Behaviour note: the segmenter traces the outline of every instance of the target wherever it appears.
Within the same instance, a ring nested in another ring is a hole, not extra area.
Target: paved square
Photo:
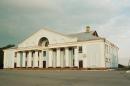
[[[31,70],[0,70],[0,86],[130,86],[130,73],[125,73],[125,71],[55,71]]]

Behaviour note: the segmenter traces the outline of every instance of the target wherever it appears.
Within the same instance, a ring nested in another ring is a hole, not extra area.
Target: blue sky
[[[129,12],[130,6],[130,0],[0,0],[0,47],[4,46],[8,44],[16,44],[20,42],[31,34],[40,29],[46,27],[59,32],[66,33],[71,33],[84,31],[86,26],[89,25],[93,30],[97,30],[100,36],[105,37],[109,40],[119,46],[119,58],[121,63],[126,64],[128,63],[128,59],[130,59],[130,52],[129,54],[130,48],[130,19],[130,10]]]

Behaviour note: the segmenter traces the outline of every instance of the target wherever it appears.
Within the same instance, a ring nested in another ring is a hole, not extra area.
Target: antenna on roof
[[[90,32],[90,26],[86,26],[86,32]]]

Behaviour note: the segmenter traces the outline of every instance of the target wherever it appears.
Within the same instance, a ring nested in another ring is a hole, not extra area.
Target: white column
[[[25,67],[25,64],[26,52],[23,52],[22,63],[22,67]]]
[[[60,48],[58,48],[57,51],[57,67],[61,67],[60,62],[61,64],[60,59]]]
[[[60,53],[60,57],[61,55],[60,60],[61,66],[63,69],[64,65],[64,52],[63,49]]]
[[[52,60],[53,52],[50,48],[49,53],[49,60],[48,64],[49,62],[48,67],[52,67]]]
[[[27,59],[27,67],[32,67],[32,53],[33,52],[29,51]]]
[[[74,55],[75,53],[74,58],[74,66],[77,67],[79,66],[78,57],[78,48],[75,48],[74,51]]]
[[[69,48],[65,48],[65,61],[66,67],[69,67]]]
[[[34,63],[33,67],[38,67],[38,51],[35,51],[35,52],[33,59],[34,57],[33,65]]]
[[[17,61],[16,66],[19,67],[20,67],[20,52],[18,52],[17,55]]]
[[[57,58],[57,54],[56,53],[58,52],[54,51],[53,52],[52,64],[54,68],[57,66],[57,60],[56,62]]]
[[[39,68],[43,68],[43,59],[42,61],[43,55],[43,51],[39,52]]]

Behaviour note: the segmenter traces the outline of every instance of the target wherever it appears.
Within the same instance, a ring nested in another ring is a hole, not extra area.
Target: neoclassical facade
[[[42,29],[33,34],[22,42],[16,47],[4,50],[4,68],[70,68],[74,67],[79,68],[117,68],[118,66],[118,47],[104,38],[100,37],[96,31],[91,31],[89,27],[88,28],[87,26],[86,31],[78,33],[70,34],[64,34],[60,33],[47,29]]]

